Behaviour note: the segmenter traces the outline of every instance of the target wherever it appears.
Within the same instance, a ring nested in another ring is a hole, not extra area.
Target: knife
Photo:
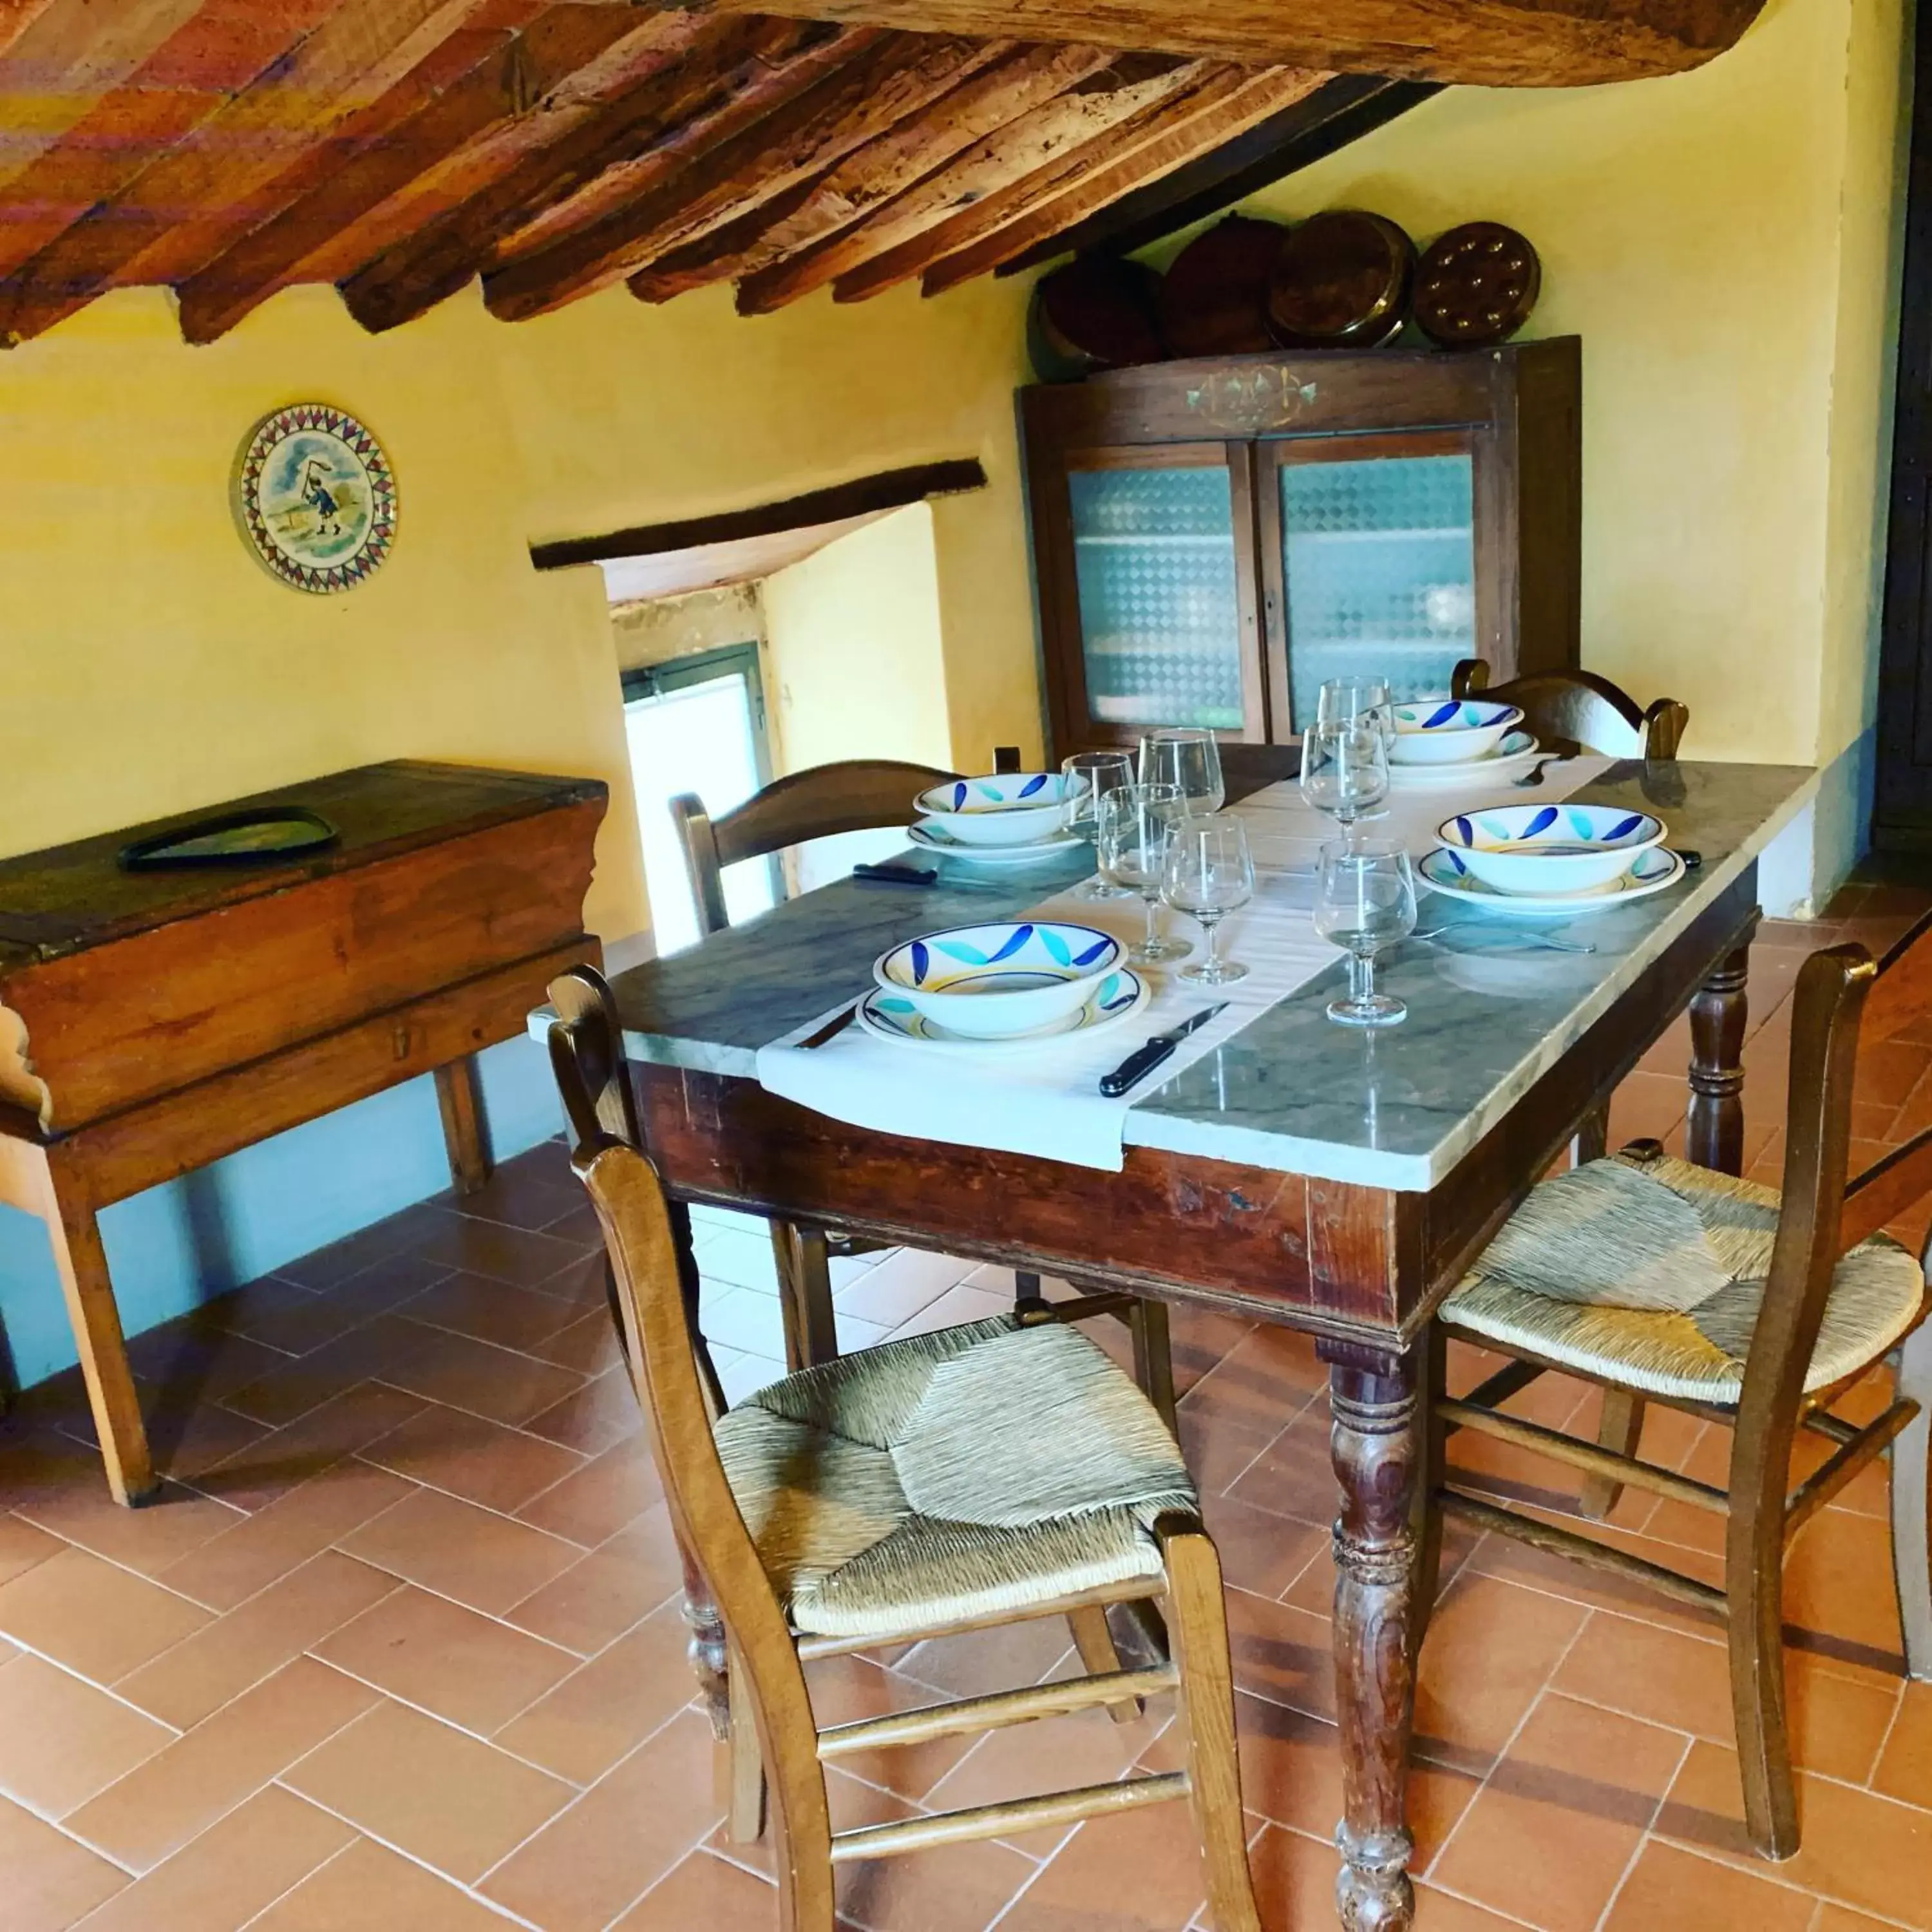
[[[1106,1097],[1118,1097],[1166,1060],[1174,1052],[1183,1040],[1222,1012],[1228,1003],[1222,1002],[1203,1009],[1163,1033],[1151,1036],[1144,1044],[1099,1081],[1099,1090]]]

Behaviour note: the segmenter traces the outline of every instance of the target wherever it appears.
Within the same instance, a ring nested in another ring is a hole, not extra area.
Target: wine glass
[[[1147,731],[1140,740],[1138,778],[1142,784],[1173,784],[1183,794],[1190,815],[1205,817],[1219,811],[1225,802],[1226,794],[1217,740],[1211,730],[1190,727]]]
[[[1078,752],[1063,760],[1064,822],[1067,830],[1096,842],[1098,836],[1096,806],[1101,796],[1135,782],[1134,757],[1124,750]],[[1130,888],[1113,885],[1101,877],[1080,889],[1075,896],[1092,899],[1132,896]]]
[[[1185,800],[1175,786],[1136,784],[1104,793],[1097,800],[1097,851],[1101,871],[1108,883],[1138,894],[1146,904],[1146,936],[1126,956],[1134,964],[1154,964],[1184,956],[1192,950],[1187,944],[1160,937],[1157,920],[1168,850],[1175,828],[1185,816]]]
[[[1226,914],[1249,903],[1254,890],[1254,872],[1245,827],[1239,818],[1189,816],[1177,826],[1170,840],[1162,890],[1167,904],[1196,919],[1203,927],[1208,946],[1205,960],[1180,969],[1180,978],[1207,985],[1222,985],[1246,977],[1250,970],[1245,964],[1221,959],[1217,950],[1218,925]]]
[[[1391,746],[1396,732],[1390,686],[1384,679],[1365,677],[1340,677],[1323,682],[1318,694],[1318,723],[1324,725],[1344,723],[1359,718],[1373,721],[1387,746]]]
[[[1372,720],[1360,717],[1324,724],[1318,721],[1304,731],[1299,784],[1304,800],[1314,808],[1334,818],[1344,829],[1345,836],[1357,820],[1369,814],[1386,796],[1389,782],[1387,746],[1381,731]]]
[[[1407,1006],[1400,999],[1373,990],[1374,958],[1377,950],[1405,937],[1414,928],[1417,912],[1414,878],[1408,854],[1400,842],[1384,839],[1327,843],[1321,848],[1313,910],[1314,929],[1349,953],[1349,992],[1328,1004],[1326,1012],[1333,1022],[1354,1027],[1375,1028],[1398,1024],[1406,1016]]]

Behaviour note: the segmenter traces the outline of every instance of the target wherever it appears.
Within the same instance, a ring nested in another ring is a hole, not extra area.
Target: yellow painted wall
[[[836,540],[812,555],[762,580],[761,592],[779,769],[787,772],[853,758],[896,758],[948,767],[952,746],[946,706],[946,682],[932,513],[925,502],[910,505]]]
[[[1528,333],[1582,336],[1585,364],[1583,661],[1646,697],[1670,692],[1691,707],[1693,756],[1825,762],[1849,746],[1869,720],[1875,484],[1882,478],[1890,256],[1895,227],[1900,0],[1773,0],[1738,46],[1694,74],[1597,89],[1514,92],[1455,89],[1249,202],[1248,212],[1292,218],[1340,205],[1376,208],[1425,241],[1460,220],[1488,217],[1521,228],[1544,257],[1544,296]]]
[[[1004,544],[975,537],[974,715],[1006,740],[1036,736],[1037,706],[1010,392],[1021,374],[1023,290],[986,282],[928,304],[909,290],[852,308],[814,299],[767,320],[739,321],[721,289],[650,309],[616,290],[540,320],[507,327],[485,316],[472,290],[390,336],[366,336],[326,290],[288,291],[212,349],[182,346],[164,294],[118,293],[0,361],[0,427],[9,454],[0,486],[0,851],[19,851],[374,758],[410,754],[596,775],[613,785],[590,918],[607,934],[635,931],[646,916],[625,771],[615,653],[598,572],[533,572],[527,542],[750,504],[911,462],[976,455],[993,478],[977,518],[1012,532]],[[244,432],[267,410],[307,397],[333,400],[362,416],[388,447],[400,481],[400,535],[390,562],[357,592],[325,599],[290,591],[261,571],[233,529],[226,495],[230,464]]]

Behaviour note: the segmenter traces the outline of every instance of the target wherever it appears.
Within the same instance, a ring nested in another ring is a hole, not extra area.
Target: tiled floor
[[[107,1502],[71,1382],[35,1390],[0,1429],[0,1917],[7,1932],[364,1932],[770,1928],[776,1915],[760,1858],[719,1844],[708,1728],[692,1710],[666,1518],[608,1334],[591,1219],[554,1146],[509,1163],[482,1196],[424,1206],[287,1268],[134,1346],[169,1488],[158,1506],[130,1514]],[[1460,1540],[1424,1659],[1412,1804],[1424,1932],[1932,1928],[1932,1686],[1902,1684],[1880,1469],[1801,1533],[1790,1558],[1791,1689],[1807,1838],[1797,1859],[1772,1868],[1744,1848],[1722,1649],[1709,1626],[1666,1604],[1498,1542]],[[1329,1672],[1328,1480],[1322,1378],[1306,1342],[1213,1316],[1177,1318],[1187,1444],[1226,1562],[1254,1861],[1269,1927],[1328,1927],[1339,1784]],[[845,1874],[844,1910],[868,1932],[1165,1932],[1194,1919],[1201,1888],[1185,1812],[1168,1807],[1055,1836],[925,1855]],[[832,1776],[838,1822],[1112,1778],[1171,1750],[1162,1708],[1126,1727],[1096,1714],[857,1761]],[[1043,1676],[1063,1666],[1064,1630],[1040,1624],[812,1672],[825,1720]],[[1805,950],[1826,938],[1888,938],[1910,904],[1893,889],[1853,888],[1825,927],[1768,928],[1754,964],[1749,1158],[1767,1174],[1777,1161],[1790,984]],[[851,1346],[1003,1309],[1010,1282],[996,1271],[909,1252],[840,1270],[841,1324]],[[704,1216],[705,1321],[734,1392],[778,1373],[778,1326],[768,1246],[753,1226]],[[1862,1154],[1932,1120],[1932,1032],[1887,1060],[1882,1096],[1861,1112]],[[1671,1132],[1683,1111],[1682,1040],[1672,1037],[1619,1096],[1617,1133]],[[1617,1517],[1630,1548],[1714,1566],[1708,1523],[1670,1504],[1626,1501]],[[1658,1416],[1647,1450],[1718,1480],[1723,1448],[1711,1430]],[[1594,1396],[1552,1379],[1522,1398],[1533,1414],[1588,1424]],[[1486,1467],[1560,1508],[1549,1471],[1482,1444]]]

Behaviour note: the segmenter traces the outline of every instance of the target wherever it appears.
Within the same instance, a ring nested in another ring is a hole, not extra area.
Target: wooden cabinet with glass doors
[[[1054,754],[1134,740],[1150,725],[1206,726],[1232,740],[1285,742],[1298,736],[1324,680],[1346,674],[1387,676],[1398,699],[1447,692],[1458,659],[1484,657],[1496,681],[1578,662],[1581,352],[1572,337],[1462,354],[1392,351],[1244,357],[1158,364],[1023,391],[1021,401]]]

